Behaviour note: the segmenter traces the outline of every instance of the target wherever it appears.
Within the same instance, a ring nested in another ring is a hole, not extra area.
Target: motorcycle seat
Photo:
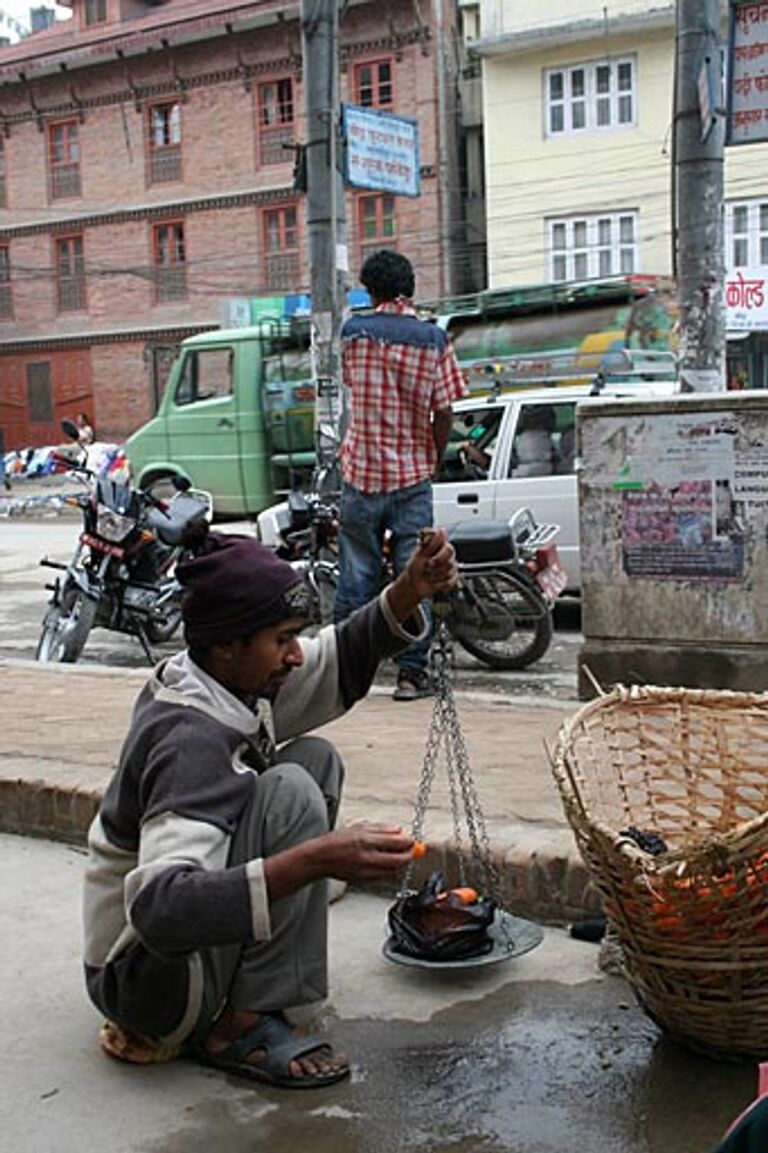
[[[173,546],[180,545],[183,531],[190,523],[205,516],[205,510],[198,498],[181,492],[167,505],[167,512],[157,508],[150,508],[147,515],[147,519],[149,526],[163,543]]]
[[[457,562],[463,564],[507,563],[516,560],[515,544],[508,525],[505,521],[473,519],[458,522],[449,529],[448,537],[455,550]]]

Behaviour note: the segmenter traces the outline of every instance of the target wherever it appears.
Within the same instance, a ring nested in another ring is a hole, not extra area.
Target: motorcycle
[[[446,621],[453,637],[471,654],[490,667],[499,670],[519,670],[538,660],[547,651],[553,635],[552,609],[556,600],[566,587],[567,578],[558,556],[556,541],[559,525],[537,523],[529,509],[521,508],[509,521],[471,520],[458,522],[449,529],[449,538],[455,550],[461,585],[450,600]]]
[[[521,508],[509,521],[469,520],[456,523],[447,533],[455,549],[461,588],[448,601],[447,624],[454,638],[471,654],[493,669],[519,671],[542,657],[553,637],[552,607],[568,582],[557,552],[558,524],[538,524],[529,509]],[[313,593],[316,623],[328,623],[333,618],[333,605],[338,582],[338,509],[319,495],[293,492],[289,497],[280,529],[278,552],[304,574]],[[382,568],[382,584],[392,577],[386,538]]]
[[[303,575],[310,589],[313,602],[313,623],[328,624],[333,618],[333,608],[338,582],[338,542],[339,520],[337,507],[317,492],[305,493],[294,490],[288,496],[285,524],[280,527],[277,554],[291,563],[295,570]]]
[[[76,663],[94,626],[138,637],[150,665],[155,662],[150,646],[171,639],[181,623],[181,588],[173,573],[180,551],[183,530],[194,521],[212,516],[211,494],[192,489],[184,479],[175,480],[176,493],[167,501],[125,482],[96,474],[86,465],[87,452],[69,447],[59,454],[60,464],[84,485],[84,491],[64,498],[68,504],[80,509],[84,523],[73,556],[67,564],[44,557],[39,564],[63,573],[46,587],[51,593],[36,652],[37,661]],[[71,440],[77,440],[78,428],[72,421],[62,421],[62,430]]]

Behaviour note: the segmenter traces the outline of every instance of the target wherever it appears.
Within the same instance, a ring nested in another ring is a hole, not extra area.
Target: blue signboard
[[[354,187],[413,197],[420,196],[418,124],[415,120],[376,110],[349,105],[343,105],[344,175],[347,184]]]

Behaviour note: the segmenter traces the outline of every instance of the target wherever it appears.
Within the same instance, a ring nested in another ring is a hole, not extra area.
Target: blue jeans
[[[433,524],[433,497],[431,480],[426,480],[407,488],[386,493],[365,493],[348,484],[343,483],[340,506],[340,572],[333,617],[337,623],[375,597],[382,587],[383,571],[383,543],[386,530],[391,532],[392,566],[395,577],[402,572],[418,544],[419,530]],[[430,642],[428,638],[407,648],[397,659],[399,670],[418,676],[426,669]],[[429,616],[429,609],[426,603],[422,606]]]

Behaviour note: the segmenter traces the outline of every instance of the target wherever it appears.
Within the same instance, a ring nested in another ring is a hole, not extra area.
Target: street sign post
[[[342,123],[345,148],[344,177],[347,184],[354,187],[412,197],[420,196],[419,150],[418,127],[416,120],[351,105],[344,105]]]
[[[757,3],[731,0],[729,11],[729,32],[727,126],[726,144],[733,145],[765,142],[768,138],[768,19],[768,3]]]

